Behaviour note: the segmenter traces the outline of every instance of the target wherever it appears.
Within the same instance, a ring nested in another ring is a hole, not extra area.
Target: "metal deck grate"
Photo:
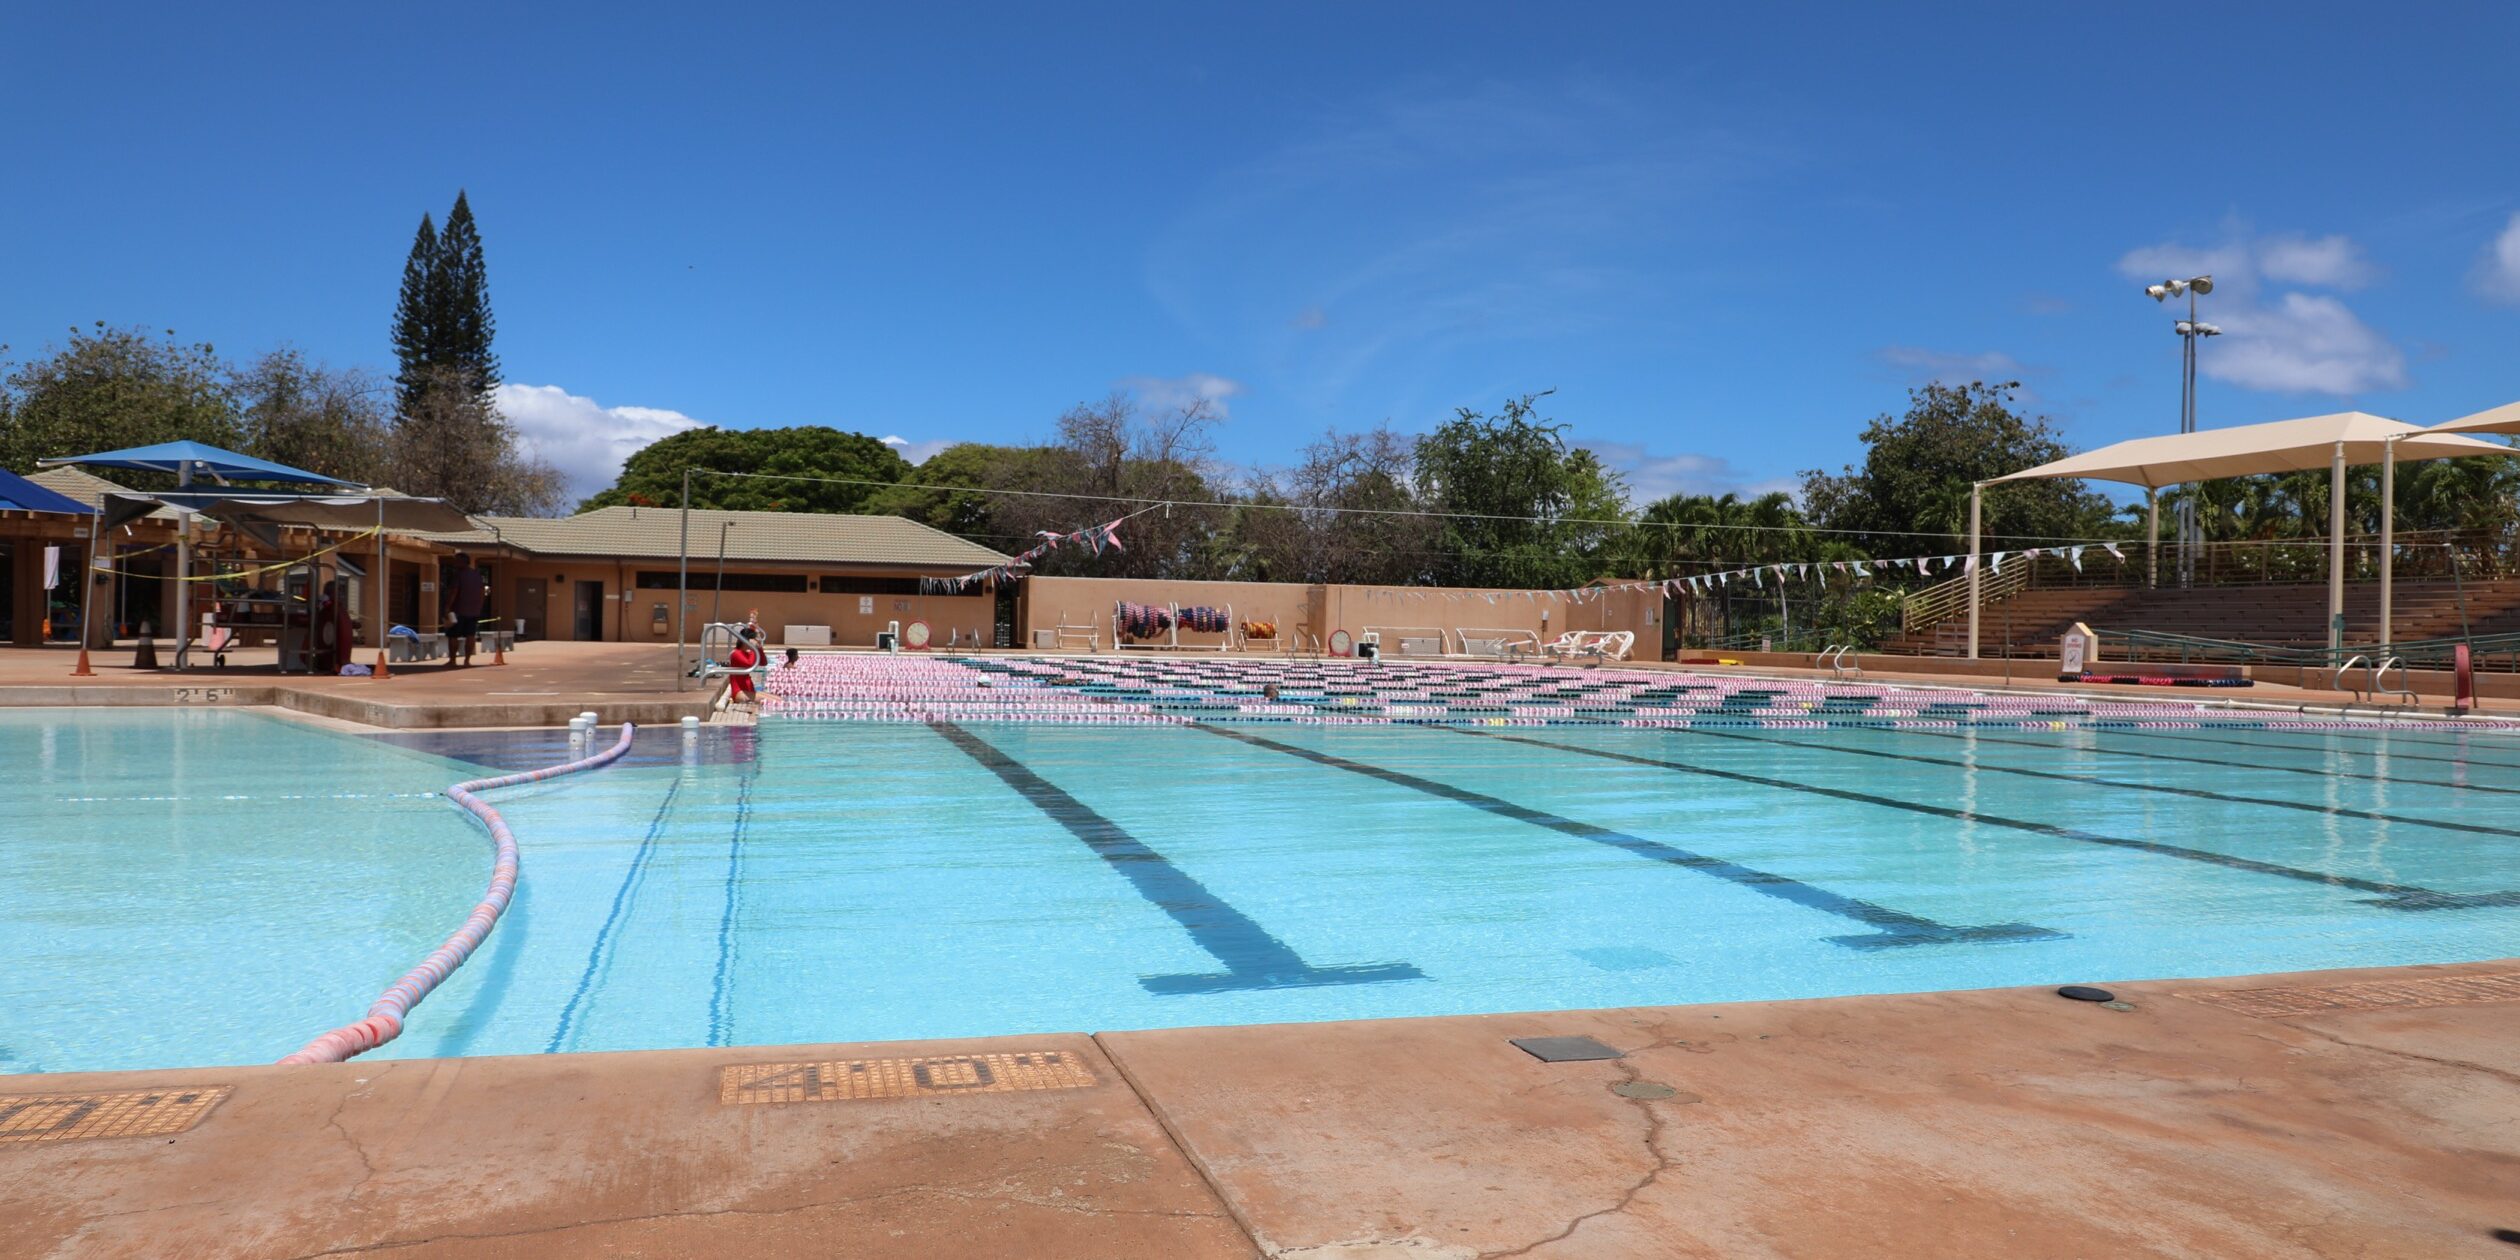
[[[1097,1084],[1092,1072],[1074,1055],[1060,1050],[952,1056],[731,1065],[721,1069],[721,1104],[748,1104],[940,1097],[955,1095],[1078,1088]]]
[[[189,1130],[232,1091],[230,1086],[202,1086],[85,1094],[0,1095],[0,1144],[34,1143],[117,1137],[164,1136]]]
[[[2281,988],[2187,991],[2180,996],[2251,1016],[2274,1018],[2340,1011],[2363,1011],[2520,1001],[2520,972],[2400,981],[2377,981],[2322,988]]]

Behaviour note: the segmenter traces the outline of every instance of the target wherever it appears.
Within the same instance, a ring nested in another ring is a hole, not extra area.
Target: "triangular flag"
[[[2002,561],[2008,553],[2003,551],[1998,551],[1991,554],[1990,567],[1993,573],[2000,574]]]
[[[2078,572],[2082,572],[2082,556],[2085,550],[2084,546],[2078,545],[2071,547],[2068,551],[2068,555],[2074,569]]]
[[[2118,543],[2111,542],[2102,544],[2103,548],[2114,558],[2123,561],[2124,557]]]

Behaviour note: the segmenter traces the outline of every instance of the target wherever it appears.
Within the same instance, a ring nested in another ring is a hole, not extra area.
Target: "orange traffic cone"
[[[494,653],[491,665],[496,666],[502,666],[506,664],[504,657],[504,639],[494,635],[493,640]]]
[[[375,667],[372,676],[375,680],[385,680],[391,677],[387,659],[387,652],[381,648],[378,653]]]
[[[71,677],[95,677],[95,671],[91,668],[88,646],[82,641],[78,654],[76,665],[72,673]]]

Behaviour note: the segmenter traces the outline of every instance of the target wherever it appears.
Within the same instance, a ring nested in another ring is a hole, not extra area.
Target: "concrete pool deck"
[[[0,648],[0,707],[75,707],[153,705],[271,705],[342,721],[391,729],[561,726],[581,710],[596,709],[607,723],[625,720],[656,726],[709,711],[710,692],[676,689],[676,660],[670,644],[535,642],[521,646],[507,666],[450,669],[436,662],[397,666],[388,680],[280,675],[270,664],[272,649],[239,649],[228,670],[201,668],[184,673],[130,668],[130,648],[95,658],[95,678],[70,678],[75,653],[59,648]],[[2040,676],[2040,661],[2021,660],[2013,677],[1967,672],[1948,659],[1877,656],[1861,657],[1865,675],[1848,681],[2010,693],[2029,692],[2175,704],[2230,702],[2254,707],[2331,709],[2354,700],[2350,693],[2264,681],[2248,689],[2219,690],[2074,684]],[[1830,671],[1778,663],[1730,666],[1641,661],[1615,663],[1605,668],[1830,681]],[[2437,696],[2420,706],[2354,704],[2356,715],[2444,716]],[[2479,701],[2477,716],[2520,719],[2520,697],[2489,696]],[[1118,655],[993,650],[988,656],[1079,656],[1108,660]],[[1467,661],[1427,661],[1394,665],[1478,665]],[[1219,659],[1183,653],[1162,658],[1188,661]]]
[[[0,1077],[0,1094],[233,1088],[198,1125],[171,1135],[0,1144],[0,1256],[397,1257],[757,1256],[1467,1260],[1471,1257],[2520,1257],[2520,1174],[2520,960],[2458,965],[2110,985],[2131,1010],[2066,1000],[2043,988],[1732,1004],[863,1045],[721,1049]],[[781,1079],[829,1092],[869,1060],[940,1059],[909,1097],[766,1102]],[[1085,1075],[1058,1088],[970,1089],[969,1055],[1051,1057]],[[1533,1035],[1588,1035],[1626,1053],[1618,1060],[1544,1064],[1508,1042]],[[723,1068],[816,1063],[738,1088]]]

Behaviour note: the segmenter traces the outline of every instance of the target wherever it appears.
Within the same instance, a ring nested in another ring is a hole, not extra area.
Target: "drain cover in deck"
[[[188,1130],[230,1093],[229,1085],[79,1094],[0,1095],[0,1145],[116,1137],[171,1135]]]
[[[1588,1036],[1544,1036],[1511,1039],[1511,1044],[1544,1062],[1561,1062],[1623,1059],[1623,1053]]]
[[[1074,1054],[1060,1050],[949,1056],[729,1065],[721,1070],[721,1104],[745,1104],[940,1097],[951,1095],[1077,1088],[1095,1085],[1094,1075]]]

